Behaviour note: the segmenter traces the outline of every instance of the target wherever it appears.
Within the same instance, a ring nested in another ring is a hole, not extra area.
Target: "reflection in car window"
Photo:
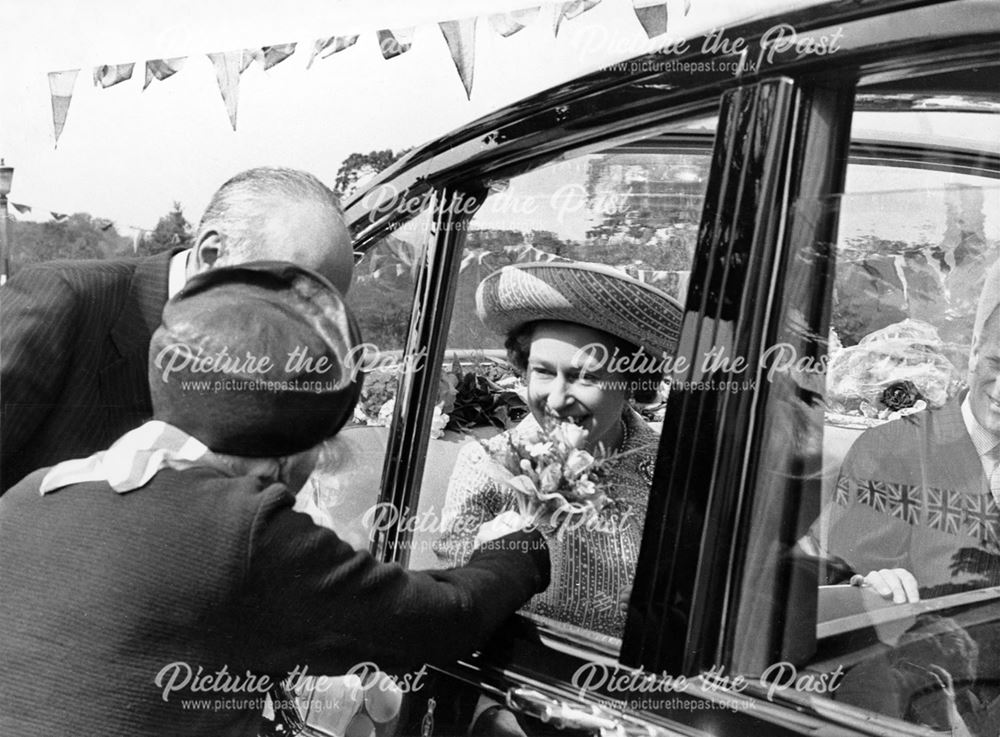
[[[355,279],[347,296],[368,346],[359,369],[365,373],[364,388],[353,418],[333,439],[324,444],[317,467],[296,499],[296,509],[308,513],[317,523],[334,530],[340,538],[357,549],[368,549],[373,534],[383,466],[395,395],[402,376],[402,361],[413,302],[416,273],[425,252],[430,210],[426,209],[356,254]],[[297,721],[319,734],[343,734],[368,718],[350,720],[367,702],[357,674],[341,678],[300,678],[295,691]],[[395,717],[379,727],[391,733],[398,721]]]
[[[829,698],[893,718],[955,734],[996,734],[1000,728],[1000,662],[995,645],[1000,625],[1000,505],[1000,237],[999,96],[945,96],[914,98],[901,89],[873,92],[862,88],[852,130],[852,155],[843,196],[828,205],[836,211],[839,232],[833,253],[812,244],[803,245],[803,259],[829,254],[835,262],[824,382],[808,387],[823,397],[821,413],[803,410],[799,458],[821,456],[819,513],[798,542],[797,557],[819,566],[816,650],[807,668],[839,677]],[[977,89],[987,68],[974,73],[941,75],[940,84],[968,83]],[[934,88],[934,80],[925,80],[922,89]]]
[[[490,194],[469,226],[447,347],[438,418],[426,465],[417,518],[434,518],[438,526],[417,527],[410,559],[411,567],[454,566],[469,557],[478,537],[498,527],[505,513],[522,510],[522,499],[512,488],[511,451],[530,457],[529,439],[546,440],[541,425],[554,418],[580,424],[590,436],[610,427],[604,452],[621,455],[591,477],[614,501],[591,523],[548,535],[555,574],[549,590],[524,610],[538,621],[618,647],[640,541],[665,394],[659,371],[643,392],[611,388],[615,378],[607,365],[574,372],[559,350],[598,342],[611,350],[620,345],[656,345],[654,333],[675,334],[690,272],[709,161],[710,137],[701,148],[677,148],[664,136],[637,145],[570,158],[506,180],[490,182]],[[513,353],[505,350],[505,332],[483,324],[476,310],[476,293],[481,284],[506,310],[510,294],[539,299],[523,317]],[[581,308],[570,317],[548,312],[547,289]],[[597,304],[608,304],[606,322],[598,331],[589,312]],[[487,277],[505,266],[518,272],[490,282]],[[601,458],[589,439],[579,449]],[[591,282],[575,270],[599,273]],[[563,284],[551,275],[553,270],[566,278]]]
[[[353,418],[334,440],[326,444],[316,470],[302,493],[297,496],[299,506],[310,512],[318,522],[334,529],[340,537],[356,548],[366,549],[371,541],[370,512],[378,499],[389,424],[392,418],[394,399],[401,376],[401,364],[414,296],[416,270],[424,254],[430,212],[427,208],[369,246],[360,254],[348,299],[356,315],[367,347],[364,356],[357,356],[366,380]]]

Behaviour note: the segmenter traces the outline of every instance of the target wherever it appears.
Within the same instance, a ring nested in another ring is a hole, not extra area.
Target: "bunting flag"
[[[63,130],[71,101],[73,89],[79,69],[48,73],[48,78],[50,90],[55,140],[55,145],[57,146],[59,138]]]
[[[471,91],[473,83],[475,48],[475,34],[477,19],[474,17],[461,20],[446,21],[438,23],[447,44],[457,71],[466,91],[467,99],[471,99]]]
[[[106,231],[110,229],[115,223],[109,219],[103,218],[94,218],[92,223],[102,231]]]
[[[159,81],[163,81],[177,72],[182,68],[186,57],[176,57],[167,59],[147,60],[145,64],[145,78],[143,89],[144,91],[149,85],[154,77]]]
[[[207,54],[215,70],[218,84],[233,131],[237,128],[239,77],[255,60],[267,70],[291,56],[296,51],[297,43],[288,43],[241,50]],[[476,18],[438,22],[467,97],[470,100],[474,79]],[[78,69],[49,73],[54,132],[56,146],[64,128]],[[667,2],[663,0],[632,0],[633,9],[647,36],[651,38],[666,33],[668,16]],[[489,15],[488,19],[494,31],[505,38],[520,32],[539,15],[540,5]],[[376,32],[381,54],[385,60],[404,54],[411,48],[415,29],[408,27],[399,29],[383,29]],[[564,20],[571,20],[598,5],[601,0],[561,0],[554,3],[553,29],[556,37]],[[315,40],[306,69],[310,68],[316,57],[325,58],[356,45],[359,35],[329,37]],[[144,91],[154,79],[162,81],[178,72],[186,60],[186,56],[145,61]],[[95,86],[109,87],[131,78],[135,63],[95,66],[93,73]],[[690,11],[692,0],[681,0],[684,14]]]
[[[221,53],[211,53],[207,54],[215,68],[218,83],[223,100],[225,104],[230,122],[234,132],[237,126],[237,113],[240,67],[244,53],[240,50]]]
[[[133,63],[110,65],[102,65],[94,68],[93,77],[95,87],[99,86],[103,88],[107,88],[127,80],[131,79],[135,64]]]
[[[600,0],[569,0],[555,5],[554,29],[554,35],[557,36],[563,20],[570,20],[589,10],[599,4]]]
[[[33,210],[31,206],[10,202],[13,207],[18,213],[23,214],[29,213]]]
[[[505,38],[513,35],[523,29],[538,15],[540,9],[537,5],[536,7],[513,11],[505,13],[497,13],[490,16],[489,21],[493,29],[500,35]]]
[[[411,26],[410,28],[391,30],[381,30],[377,31],[377,36],[381,52],[384,59],[388,59],[393,58],[402,54],[409,50],[412,44],[414,30]]]
[[[358,35],[350,36],[335,36],[316,40],[309,60],[306,66],[307,69],[311,68],[313,62],[318,54],[322,58],[326,58],[334,54],[350,47],[354,45],[358,39]]]
[[[284,44],[267,46],[263,47],[264,58],[263,65],[265,71],[290,57],[295,51],[297,44],[293,42]]]
[[[651,38],[666,33],[668,17],[667,4],[661,0],[633,0],[634,11],[647,36]],[[686,15],[690,6],[690,0],[686,0],[684,11]]]
[[[239,69],[239,73],[241,74],[256,60],[263,65],[264,55],[262,48],[255,48],[253,49],[244,49],[241,53],[241,59]]]
[[[50,212],[51,218],[57,222],[62,222],[69,218],[68,214],[54,212]]]

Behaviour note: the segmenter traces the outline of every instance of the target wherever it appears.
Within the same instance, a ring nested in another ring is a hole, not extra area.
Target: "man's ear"
[[[214,230],[207,230],[200,237],[194,248],[194,259],[195,273],[199,273],[213,267],[221,255],[223,248],[222,240],[220,234]]]

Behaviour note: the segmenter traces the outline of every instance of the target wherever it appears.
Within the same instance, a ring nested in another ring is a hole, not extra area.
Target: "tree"
[[[116,256],[129,249],[129,239],[119,235],[110,221],[92,218],[88,213],[78,213],[41,223],[31,222],[13,222],[11,230],[12,251],[10,255],[12,272],[27,264],[62,259],[96,259]]]
[[[411,149],[404,149],[394,153],[390,148],[366,153],[352,153],[343,161],[336,175],[334,190],[342,198],[349,197],[355,192],[359,185],[373,177],[391,165]]]
[[[173,248],[185,248],[192,245],[193,237],[191,225],[184,216],[179,202],[175,201],[172,210],[166,215],[160,218],[155,228],[149,237],[143,239],[140,249],[140,253],[155,254]]]

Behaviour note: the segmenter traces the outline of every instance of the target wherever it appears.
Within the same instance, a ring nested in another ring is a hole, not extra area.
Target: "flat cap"
[[[279,457],[307,450],[335,434],[352,415],[364,379],[359,369],[361,337],[357,323],[335,287],[321,275],[287,262],[256,262],[212,269],[194,276],[164,308],[162,323],[150,341],[149,376],[154,416],[189,433],[215,452],[252,457]]]

